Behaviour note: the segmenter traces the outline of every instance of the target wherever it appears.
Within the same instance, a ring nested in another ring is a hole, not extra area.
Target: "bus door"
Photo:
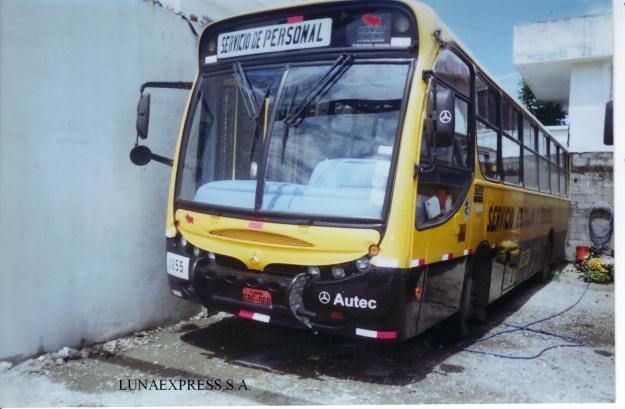
[[[469,252],[468,246],[470,209],[469,190],[473,177],[473,153],[470,128],[472,107],[471,90],[471,68],[453,49],[444,48],[438,56],[434,69],[430,74],[428,99],[421,146],[417,194],[416,223],[417,231],[414,236],[412,260],[413,267],[426,263],[425,287],[419,319],[418,330],[422,331],[459,310],[464,277],[466,256]],[[446,137],[441,139],[444,130]]]

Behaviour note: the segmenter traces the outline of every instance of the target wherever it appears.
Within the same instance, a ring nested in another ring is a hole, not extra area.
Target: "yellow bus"
[[[569,154],[531,114],[506,93],[425,4],[407,1],[336,1],[316,2],[240,15],[209,24],[199,38],[197,77],[193,83],[149,83],[142,85],[137,118],[137,139],[130,158],[136,165],[146,165],[152,158],[172,166],[166,221],[167,276],[173,295],[248,319],[350,337],[404,341],[453,315],[460,336],[467,334],[469,319],[485,319],[487,305],[531,276],[547,279],[552,261],[563,254],[569,209]],[[173,160],[154,154],[138,141],[147,137],[150,93],[144,92],[147,87],[191,88]]]

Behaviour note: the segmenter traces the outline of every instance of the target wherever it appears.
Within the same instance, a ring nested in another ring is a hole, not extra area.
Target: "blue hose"
[[[505,326],[513,329],[504,330],[485,337],[480,338],[474,341],[467,341],[474,345],[507,333],[511,333],[519,331],[527,331],[541,334],[565,340],[567,343],[550,346],[545,348],[533,355],[516,355],[504,354],[486,350],[478,350],[465,346],[467,343],[461,343],[460,346],[464,351],[501,358],[512,359],[534,359],[540,356],[545,352],[552,349],[564,347],[580,347],[585,346],[585,342],[578,338],[566,335],[558,334],[541,329],[529,328],[534,325],[554,318],[570,310],[580,303],[589,287],[590,281],[587,276],[587,283],[583,291],[575,303],[561,311],[538,320],[525,324],[514,324],[504,323]]]
[[[588,222],[590,239],[596,248],[603,250],[607,249],[607,244],[609,243],[613,230],[613,210],[607,202],[594,202],[589,213],[589,218]],[[600,217],[603,213],[607,213],[609,215],[608,222],[606,225],[600,228],[597,227],[593,228],[592,221],[596,218]]]

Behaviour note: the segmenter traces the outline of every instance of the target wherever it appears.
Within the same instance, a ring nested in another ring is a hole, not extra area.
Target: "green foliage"
[[[523,79],[520,83],[521,87],[518,97],[528,110],[544,125],[561,125],[565,124],[565,118],[566,114],[562,107],[562,105],[557,103],[549,102],[544,103],[537,100],[533,92]]]
[[[589,254],[584,260],[578,268],[580,275],[595,283],[604,284],[614,282],[614,266],[613,262],[604,259],[600,257],[597,257],[593,254]]]

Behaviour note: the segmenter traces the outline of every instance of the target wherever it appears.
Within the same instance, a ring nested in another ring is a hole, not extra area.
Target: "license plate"
[[[187,280],[189,280],[189,258],[182,256],[173,253],[167,252],[167,273],[173,276]]]
[[[247,288],[243,288],[242,293],[243,301],[259,304],[267,305],[271,305],[272,301],[271,293],[268,291],[255,289],[245,287]]]

